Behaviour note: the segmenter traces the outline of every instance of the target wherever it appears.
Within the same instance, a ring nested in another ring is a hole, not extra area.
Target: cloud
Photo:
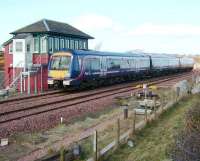
[[[121,23],[119,23],[115,21],[111,18],[107,16],[100,15],[92,13],[84,15],[75,18],[73,25],[83,30],[88,31],[92,31],[107,30],[118,33],[125,36],[176,36],[191,36],[200,35],[200,26],[198,26],[187,24],[172,24],[162,25],[158,24],[146,23],[139,25],[139,26],[132,29],[131,28],[130,26],[125,26]]]
[[[84,31],[89,31],[89,32],[93,31],[108,30],[112,32],[119,33],[125,33],[125,28],[123,24],[118,23],[111,18],[110,17],[96,14],[90,13],[91,14],[86,14],[75,18],[75,20],[71,23],[78,28],[82,29]]]
[[[200,26],[196,26],[187,24],[180,24],[162,25],[158,25],[149,23],[145,23],[145,24],[139,26],[132,30],[133,31],[128,32],[129,35],[143,36],[148,35],[152,36],[163,35],[168,36],[166,35],[173,36],[191,36],[200,35]]]

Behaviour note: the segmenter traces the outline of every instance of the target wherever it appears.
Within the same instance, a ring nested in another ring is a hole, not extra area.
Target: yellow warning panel
[[[69,71],[65,70],[50,70],[49,72],[49,76],[53,78],[53,79],[57,79],[60,80],[61,79],[62,80],[69,75]]]
[[[148,89],[157,90],[157,86],[153,85],[148,87],[150,88]]]

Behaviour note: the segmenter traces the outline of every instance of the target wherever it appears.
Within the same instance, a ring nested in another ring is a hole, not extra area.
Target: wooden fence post
[[[176,101],[177,103],[180,95],[180,87],[177,87],[176,90]]]
[[[65,161],[65,152],[64,147],[61,147],[60,152],[60,161]]]
[[[94,161],[98,161],[98,133],[96,129],[94,132],[93,145],[93,149]]]
[[[133,125],[132,130],[132,137],[135,133],[135,129],[136,119],[136,112],[134,108],[133,115],[133,122],[132,127]]]
[[[147,111],[147,104],[145,102],[145,122],[149,121],[148,120]]]
[[[124,119],[128,119],[128,105],[124,105],[123,108],[124,115]]]
[[[161,108],[160,106],[161,110],[161,115],[163,113],[164,105],[164,97],[165,96],[161,97]]]
[[[156,107],[156,101],[155,96],[153,101],[155,102],[153,102],[154,106],[154,120],[158,119],[157,118]]]
[[[117,125],[116,134],[116,148],[118,148],[120,143],[120,119],[118,117],[117,121]]]

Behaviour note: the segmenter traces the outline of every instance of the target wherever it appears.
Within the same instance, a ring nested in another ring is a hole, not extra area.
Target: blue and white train
[[[185,71],[189,71],[193,69],[193,65],[194,63],[192,58],[184,57],[178,57],[174,55],[160,54],[131,53],[124,53],[104,52],[88,50],[68,50],[59,51],[53,54],[50,59],[48,70],[48,86],[76,86],[85,85],[90,86],[95,85],[110,84],[127,80],[141,79],[145,77],[150,77],[169,74],[174,73]]]

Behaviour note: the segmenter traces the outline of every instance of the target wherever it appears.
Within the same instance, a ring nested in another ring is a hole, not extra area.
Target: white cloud
[[[71,23],[78,28],[82,29],[81,30],[89,32],[93,31],[108,30],[112,32],[119,33],[125,33],[125,29],[124,25],[118,23],[111,18],[107,16],[99,15],[91,13],[90,14],[86,14],[75,18],[75,20]]]
[[[128,31],[129,35],[134,35],[141,36],[150,35],[152,36],[161,35],[180,36],[196,35],[200,35],[200,26],[196,26],[187,24],[181,24],[163,25],[159,25],[148,23],[141,25],[138,27],[137,27],[130,32],[129,33]]]

